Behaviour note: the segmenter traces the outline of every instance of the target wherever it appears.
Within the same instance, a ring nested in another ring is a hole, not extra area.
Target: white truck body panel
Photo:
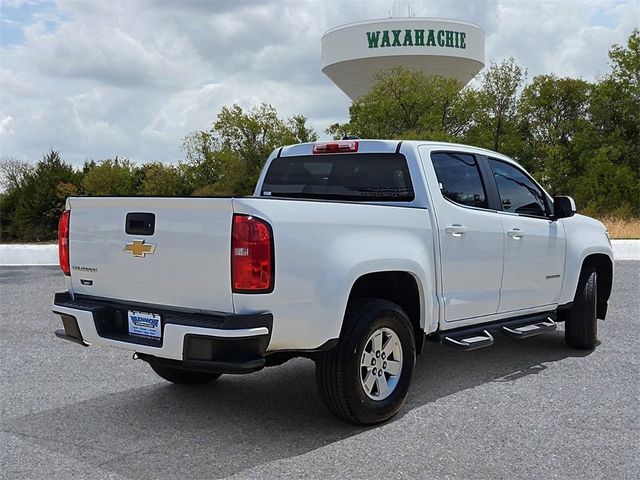
[[[189,308],[193,310],[218,311],[233,311],[230,281],[230,229],[232,214],[232,199],[176,198],[119,198],[83,197],[69,199],[67,206],[72,211],[70,223],[70,240],[71,286],[74,293],[117,300]],[[127,212],[147,212],[156,214],[155,234],[145,237],[126,234],[124,220]],[[146,243],[155,245],[156,251],[142,258],[123,251],[126,243],[137,239],[144,239]],[[91,282],[90,286],[83,284],[82,280]]]
[[[445,322],[453,322],[470,318],[496,314],[498,309],[502,276],[502,260],[504,247],[501,218],[492,211],[462,207],[447,200],[438,191],[431,192],[430,198],[433,208],[440,252],[439,272]],[[438,149],[427,145],[419,147],[426,182],[430,185],[439,185],[430,157],[431,152]],[[460,233],[447,231],[457,226],[465,229]]]
[[[558,303],[562,305],[573,301],[574,296],[579,279],[581,267],[585,259],[590,255],[601,254],[610,258],[613,266],[613,250],[606,229],[602,223],[592,218],[577,214],[572,217],[560,220],[564,227],[567,239],[563,281]]]
[[[501,293],[499,312],[511,312],[531,307],[548,306],[553,309],[558,303],[562,281],[565,253],[565,235],[562,223],[544,219],[524,217],[508,213],[501,213],[505,246]]]
[[[414,276],[423,295],[421,325],[430,331],[436,329],[437,307],[434,272],[434,251],[427,210],[416,208],[334,202],[305,201],[261,198],[234,199],[234,212],[250,214],[268,221],[273,227],[275,246],[276,279],[274,291],[268,295],[234,294],[235,313],[252,313],[266,310],[273,313],[275,320],[269,349],[314,349],[339,335],[350,291],[356,280],[367,273],[390,271],[405,271]]]

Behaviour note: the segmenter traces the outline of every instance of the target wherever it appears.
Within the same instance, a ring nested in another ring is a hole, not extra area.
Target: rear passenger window
[[[432,153],[431,158],[442,195],[446,198],[454,202],[462,205],[480,208],[488,208],[488,204],[479,171],[477,163],[473,155],[461,153]]]
[[[489,162],[494,174],[501,199],[503,211],[526,215],[541,216],[546,216],[546,207],[543,191],[527,176],[517,168],[507,163],[490,158]]]

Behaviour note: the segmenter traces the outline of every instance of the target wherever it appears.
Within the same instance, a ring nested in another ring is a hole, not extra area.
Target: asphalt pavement
[[[56,267],[0,267],[0,479],[204,478],[482,478],[580,478],[635,479],[640,469],[640,327],[640,262],[616,262],[616,280],[607,320],[599,323],[600,345],[592,352],[573,351],[564,345],[562,329],[523,341],[498,336],[493,347],[467,353],[430,343],[419,359],[408,400],[399,415],[385,425],[371,428],[352,427],[333,418],[324,408],[316,391],[313,362],[299,359],[246,376],[225,376],[207,386],[174,386],[157,377],[144,362],[132,360],[130,352],[100,347],[84,347],[57,339],[52,332],[61,327],[59,319],[49,311],[53,292],[64,289],[64,279]]]

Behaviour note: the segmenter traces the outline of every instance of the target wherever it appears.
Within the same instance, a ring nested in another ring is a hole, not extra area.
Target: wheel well
[[[413,326],[417,353],[421,352],[424,339],[424,332],[420,325],[420,298],[418,286],[415,278],[409,272],[395,271],[370,273],[358,278],[352,288],[349,297],[348,305],[356,299],[369,298],[385,299],[398,305],[406,312]]]
[[[597,299],[598,318],[604,319],[607,307],[607,302],[611,294],[613,277],[613,265],[611,260],[606,254],[594,254],[586,257],[583,262],[582,269],[583,273],[587,267],[595,267],[598,280]]]

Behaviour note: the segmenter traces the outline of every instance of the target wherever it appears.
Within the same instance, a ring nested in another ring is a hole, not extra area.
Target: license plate
[[[129,334],[156,339],[161,339],[161,317],[157,314],[128,310],[128,322]]]

